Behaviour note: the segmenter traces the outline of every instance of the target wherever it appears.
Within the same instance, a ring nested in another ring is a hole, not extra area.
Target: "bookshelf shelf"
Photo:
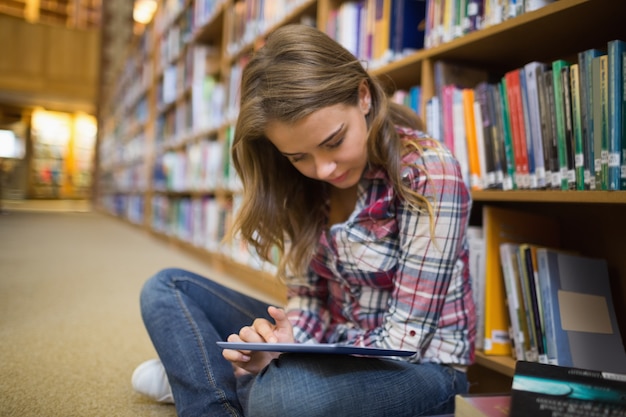
[[[475,191],[471,193],[475,202],[509,202],[542,203],[562,203],[566,204],[571,203],[598,204],[626,204],[626,192],[622,191],[559,191],[539,190],[497,191]]]
[[[284,1],[291,6],[277,14],[278,18],[259,22],[246,0],[224,0],[211,3],[212,10],[200,10],[201,0],[178,1],[184,8],[158,11],[155,23],[147,27],[142,38],[134,41],[110,99],[103,104],[98,196],[100,208],[141,227],[176,247],[194,254],[235,279],[246,283],[280,301],[284,301],[284,287],[267,272],[255,268],[217,250],[197,245],[156,229],[155,224],[183,222],[176,218],[188,206],[209,200],[219,204],[220,218],[230,218],[239,197],[228,162],[227,150],[236,118],[237,76],[248,55],[262,44],[267,33],[282,25],[304,21],[326,31],[330,17],[346,0],[300,0]],[[418,85],[422,88],[422,103],[435,96],[435,63],[443,61],[488,71],[494,78],[533,61],[575,60],[577,53],[590,48],[603,48],[610,39],[626,38],[626,27],[623,23],[626,2],[611,0],[558,0],[541,8],[467,34],[432,48],[420,50],[396,61],[371,69],[370,73],[385,82],[390,92]],[[566,248],[591,256],[605,257],[609,263],[620,330],[626,332],[626,272],[626,215],[626,191],[485,190],[472,192],[474,203],[472,219],[478,218],[484,206],[514,207],[529,212],[549,215],[558,218]],[[196,186],[184,183],[173,191],[166,190],[163,178],[156,178],[155,169],[164,157],[175,156],[185,161],[191,160],[196,146],[211,146],[221,144],[222,166],[217,170],[218,182]],[[514,376],[515,360],[509,357],[488,355],[476,351],[476,365],[506,377]],[[176,91],[163,103],[164,76],[169,67],[176,67]],[[219,113],[221,118],[197,125],[196,115],[189,111],[201,99],[205,99],[199,115]],[[182,40],[168,59],[162,59],[164,39],[176,38],[178,31]],[[204,97],[207,79],[226,97],[216,103]],[[195,48],[207,50],[205,59],[190,58]],[[131,158],[124,152],[129,143],[134,147]],[[245,33],[251,26],[255,35]]]
[[[476,353],[476,364],[492,370],[509,377],[513,377],[514,373],[515,365],[515,360],[510,357],[505,356],[501,356],[487,355],[482,352],[478,351]]]

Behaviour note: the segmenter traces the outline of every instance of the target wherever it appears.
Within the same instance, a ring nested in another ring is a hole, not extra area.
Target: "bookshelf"
[[[276,295],[281,286],[272,278],[271,269],[236,247],[222,247],[218,242],[223,230],[207,230],[207,221],[193,219],[193,213],[211,213],[227,225],[237,204],[238,183],[228,165],[228,145],[237,110],[236,90],[241,67],[251,52],[262,43],[264,35],[274,28],[288,23],[303,22],[325,29],[328,16],[346,2],[337,0],[284,0],[269,20],[263,19],[254,2],[239,1],[180,0],[161,3],[155,20],[131,46],[111,98],[102,107],[99,147],[98,208],[140,226],[152,233],[186,249],[233,276]],[[390,92],[420,84],[422,105],[435,95],[434,64],[441,60],[500,74],[533,61],[549,62],[558,59],[574,59],[577,53],[588,48],[603,47],[611,39],[626,38],[626,26],[622,24],[626,3],[608,0],[559,0],[544,7],[467,34],[431,48],[419,50],[395,61],[371,69],[371,73],[386,83]],[[481,210],[485,204],[513,208],[558,217],[566,247],[590,255],[608,259],[621,334],[626,336],[626,305],[617,301],[626,299],[626,219],[626,191],[613,191],[489,190],[473,192],[472,222],[479,223]],[[513,375],[515,362],[512,358],[486,355],[477,351],[477,365],[507,380]],[[206,172],[198,162],[198,154],[216,165]],[[196,115],[200,112],[213,115],[209,124]],[[193,233],[196,227],[203,233]]]

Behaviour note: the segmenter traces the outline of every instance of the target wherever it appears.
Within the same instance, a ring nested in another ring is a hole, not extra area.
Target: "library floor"
[[[176,416],[173,406],[155,404],[132,391],[129,378],[137,364],[156,355],[141,321],[138,303],[139,291],[144,281],[161,268],[172,266],[183,267],[214,278],[228,285],[234,285],[227,278],[210,269],[207,264],[143,230],[91,209],[87,202],[71,201],[18,201],[4,200],[0,217],[0,416],[39,417],[97,417]],[[239,290],[269,301],[273,301],[251,289],[239,286]]]

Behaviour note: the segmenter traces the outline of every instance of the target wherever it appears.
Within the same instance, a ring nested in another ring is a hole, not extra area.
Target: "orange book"
[[[371,60],[377,65],[385,64],[389,59],[391,54],[390,41],[391,4],[392,0],[374,0],[375,5],[374,12],[374,29],[373,48]]]
[[[470,186],[472,190],[481,190],[483,187],[479,154],[480,150],[478,145],[474,111],[474,90],[470,88],[466,88],[462,90],[463,103],[465,119],[465,128],[467,144],[467,153],[469,165],[469,172]]]
[[[509,334],[510,322],[509,312],[506,303],[506,293],[500,255],[500,244],[505,243],[529,243],[555,247],[559,247],[560,235],[558,223],[555,218],[540,215],[519,210],[495,207],[486,205],[483,209],[483,224],[486,250],[485,257],[486,266],[485,275],[484,325],[485,330],[484,353],[490,355],[512,355],[512,346]]]

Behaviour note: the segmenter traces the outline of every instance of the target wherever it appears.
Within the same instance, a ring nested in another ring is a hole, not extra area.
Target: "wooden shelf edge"
[[[486,190],[484,191],[472,191],[472,197],[475,202],[499,202],[542,203],[577,203],[600,204],[626,204],[626,192],[622,191],[570,191],[548,190],[520,190],[512,191]]]
[[[479,365],[497,372],[510,377],[514,377],[515,365],[516,361],[509,356],[501,356],[487,355],[481,351],[475,351],[475,364]]]

